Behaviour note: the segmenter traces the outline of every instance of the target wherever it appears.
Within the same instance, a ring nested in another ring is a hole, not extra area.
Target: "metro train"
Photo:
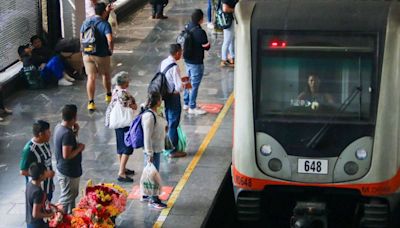
[[[232,160],[231,169],[238,221],[261,221],[264,227],[399,227],[400,175],[400,5],[397,1],[344,0],[240,0],[235,10],[235,37],[236,57],[234,93],[235,97]]]

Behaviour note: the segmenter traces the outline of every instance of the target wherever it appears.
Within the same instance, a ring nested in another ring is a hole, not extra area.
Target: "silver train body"
[[[234,136],[232,160],[232,175],[239,221],[261,220],[268,227],[399,227],[394,215],[399,217],[400,153],[400,4],[394,1],[273,0],[255,1],[241,0],[235,9],[235,45],[236,49]]]

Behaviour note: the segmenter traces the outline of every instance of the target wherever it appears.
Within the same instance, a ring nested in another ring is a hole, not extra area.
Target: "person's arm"
[[[208,40],[207,35],[204,30],[201,30],[201,43],[204,50],[209,50],[211,46]]]
[[[40,194],[35,195],[33,200],[34,202],[32,210],[32,217],[35,219],[40,219],[49,217],[53,216],[54,213],[52,212],[46,213],[48,212],[43,212],[43,208],[42,207],[44,198],[43,196],[43,192],[40,192]]]
[[[105,28],[104,33],[106,37],[110,53],[112,54],[114,49],[114,44],[113,40],[112,31],[111,25],[107,22],[105,22]]]
[[[32,154],[30,150],[30,145],[28,144],[26,144],[23,149],[21,158],[20,163],[20,175],[27,176],[29,176],[29,174],[28,170],[31,163],[34,162],[32,158]]]
[[[174,83],[174,87],[176,92],[181,92],[183,89],[182,81],[181,79],[179,66],[177,64],[176,66],[172,68],[171,72],[173,81]]]
[[[78,143],[76,148],[74,150],[72,145],[74,144],[75,138],[74,138],[75,136],[71,134],[65,134],[62,140],[62,154],[64,159],[71,159],[75,157],[84,150],[85,146],[84,144],[80,143]]]
[[[234,13],[234,8],[230,7],[228,4],[224,3],[223,2],[222,9],[224,13]]]
[[[142,125],[143,131],[144,147],[144,151],[148,156],[153,157],[154,152],[152,146],[152,138],[151,138],[153,133],[155,120],[152,113],[148,113],[151,111],[144,113],[142,116]]]

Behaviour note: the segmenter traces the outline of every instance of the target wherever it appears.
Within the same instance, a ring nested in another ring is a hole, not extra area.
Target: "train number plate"
[[[328,172],[328,160],[312,159],[298,159],[298,173],[317,174],[327,174]]]

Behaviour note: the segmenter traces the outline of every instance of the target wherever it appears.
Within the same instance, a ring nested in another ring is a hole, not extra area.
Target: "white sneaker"
[[[73,85],[73,83],[68,81],[64,78],[63,78],[59,80],[58,83],[59,86],[69,86]]]
[[[196,109],[189,109],[188,113],[191,114],[198,115],[202,115],[207,113],[206,111],[198,108],[194,108]]]
[[[75,79],[71,77],[66,73],[64,71],[63,75],[63,79],[64,77],[67,81],[74,82],[75,80]]]
[[[0,118],[0,122],[4,121],[4,120],[1,116]]]
[[[189,106],[187,105],[183,105],[183,110],[187,111],[189,108]]]
[[[210,29],[214,29],[214,24],[212,22],[208,22],[210,23],[207,23],[207,28]]]

